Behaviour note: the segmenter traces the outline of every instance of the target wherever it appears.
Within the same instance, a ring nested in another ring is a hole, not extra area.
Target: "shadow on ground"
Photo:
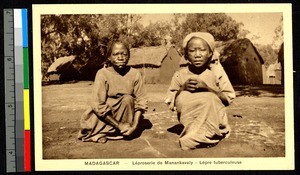
[[[167,129],[168,132],[174,133],[178,135],[180,135],[184,128],[185,127],[181,124],[177,124]]]
[[[259,86],[234,86],[234,90],[236,91],[236,95],[239,96],[261,96],[278,97],[284,97],[284,86],[280,85],[261,85]]]
[[[139,126],[131,136],[125,138],[125,140],[131,140],[139,138],[145,130],[150,129],[151,129],[153,125],[152,124],[150,120],[148,119],[143,119],[145,118],[141,119],[140,124],[139,122]]]

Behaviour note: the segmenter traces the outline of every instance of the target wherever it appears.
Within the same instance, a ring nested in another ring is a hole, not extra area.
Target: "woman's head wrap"
[[[188,43],[191,39],[195,37],[203,39],[205,42],[206,40],[206,42],[213,53],[212,60],[210,61],[217,60],[219,59],[219,55],[220,55],[215,49],[215,40],[213,36],[209,33],[205,32],[194,32],[189,34],[184,38],[182,45],[182,46],[184,50],[184,52],[186,52],[186,48]]]
[[[204,40],[207,43],[211,50],[213,52],[215,48],[215,42],[214,38],[210,33],[202,32],[193,32],[195,33],[191,33],[186,36],[183,41],[183,45],[182,45],[184,49],[185,49],[189,41],[194,37],[200,38]]]

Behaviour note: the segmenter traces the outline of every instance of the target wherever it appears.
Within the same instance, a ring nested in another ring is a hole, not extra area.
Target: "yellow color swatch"
[[[29,95],[29,89],[24,89],[24,129],[26,130],[30,130],[30,110]]]

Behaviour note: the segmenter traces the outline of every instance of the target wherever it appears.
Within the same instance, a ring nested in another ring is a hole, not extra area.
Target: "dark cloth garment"
[[[119,134],[117,130],[110,125],[105,122],[106,115],[110,113],[118,122],[125,122],[132,123],[135,111],[139,110],[146,111],[147,109],[147,100],[146,95],[144,91],[142,78],[140,73],[138,70],[131,68],[125,75],[121,75],[115,71],[112,67],[107,68],[103,68],[98,71],[95,80],[90,103],[88,108],[81,117],[80,126],[80,130],[78,136],[79,139],[83,141],[90,141],[97,142],[99,138],[106,136],[116,136]]]

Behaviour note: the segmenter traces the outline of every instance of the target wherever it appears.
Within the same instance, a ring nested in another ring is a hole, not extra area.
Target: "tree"
[[[212,34],[215,38],[216,41],[227,41],[231,39],[235,39],[237,38],[239,33],[240,27],[243,23],[238,23],[229,16],[224,13],[199,13],[197,14],[178,15],[174,15],[173,26],[174,24],[174,29],[175,29],[172,34],[173,40],[174,43],[182,41],[183,37],[192,32],[208,32]],[[180,36],[182,37],[177,37]]]
[[[267,67],[271,64],[275,63],[277,61],[277,57],[278,57],[271,44],[267,44],[269,45],[256,45],[256,47],[258,51],[264,60],[265,63],[263,64]]]
[[[110,40],[120,39],[121,38],[125,40],[126,41],[132,41],[128,43],[130,44],[130,46],[133,41],[134,36],[138,35],[140,33],[142,25],[138,22],[141,18],[141,16],[140,15],[126,14],[112,14],[108,15],[104,15],[104,19],[101,23],[101,27],[100,25],[101,31],[109,36]]]
[[[95,50],[99,49],[99,45],[98,40],[102,38],[98,29],[97,25],[99,21],[103,17],[100,15],[45,15],[41,17],[41,21],[42,27],[41,26],[42,47],[42,54],[44,54],[43,61],[47,61],[52,62],[57,58],[62,56],[75,55],[80,56],[84,61],[96,53]]]
[[[246,38],[248,34],[252,33],[248,30],[246,29],[240,29],[238,34],[237,37],[237,38],[242,39]]]
[[[148,26],[144,28],[145,29],[141,32],[140,39],[141,39],[140,44],[144,46],[158,46],[164,44],[166,36],[169,36],[170,34],[171,28],[171,24],[167,22],[159,22],[153,23],[151,22]]]
[[[55,60],[55,59],[63,56],[76,55],[76,61],[79,62],[75,65],[78,69],[90,62],[94,63],[90,65],[100,65],[106,60],[106,51],[110,45],[110,41],[112,41],[120,38],[133,44],[137,35],[138,37],[141,30],[141,25],[137,22],[142,18],[138,15],[126,14],[109,14],[105,15],[97,14],[77,15],[41,15],[41,26],[42,62],[44,66],[42,71],[43,75],[47,69]]]
[[[276,27],[274,31],[275,33],[275,35],[273,39],[274,39],[272,45],[274,49],[278,52],[283,42],[283,33],[284,35],[283,31],[284,33],[283,28],[283,17],[281,16],[280,22],[278,26]]]

